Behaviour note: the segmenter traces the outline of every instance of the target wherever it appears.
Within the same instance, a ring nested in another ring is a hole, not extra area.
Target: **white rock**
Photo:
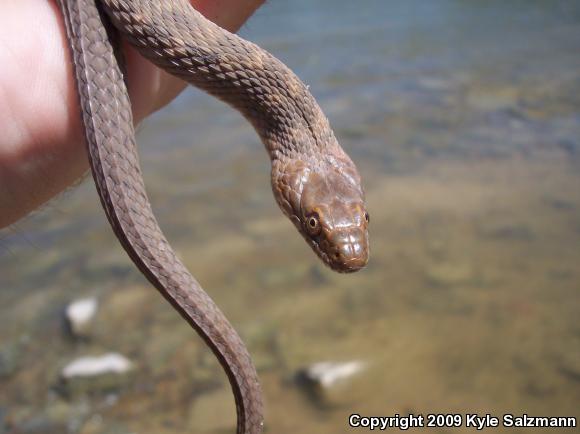
[[[74,336],[79,337],[87,337],[90,333],[90,329],[98,308],[98,300],[94,297],[76,300],[69,304],[66,309],[65,315],[71,331]]]
[[[311,365],[304,370],[304,376],[311,381],[325,388],[331,387],[345,379],[349,378],[362,371],[365,367],[365,363],[361,361],[352,361],[348,362],[319,362]]]
[[[322,408],[335,408],[348,406],[352,406],[361,396],[360,391],[363,383],[352,381],[355,375],[360,373],[367,367],[367,363],[355,360],[356,361],[338,362],[321,362],[315,363],[304,368],[299,371],[296,378],[298,384],[309,399],[313,404]]]
[[[65,379],[70,379],[78,377],[93,377],[108,374],[123,374],[128,372],[133,369],[133,363],[121,354],[115,353],[108,353],[101,356],[92,357],[90,356],[78,358],[65,366],[60,375]]]

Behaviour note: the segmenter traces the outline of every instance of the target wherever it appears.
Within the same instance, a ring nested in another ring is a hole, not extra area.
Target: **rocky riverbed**
[[[158,218],[181,257],[241,333],[258,368],[266,400],[268,432],[347,433],[349,414],[472,413],[580,416],[580,329],[577,317],[580,306],[580,66],[576,41],[580,41],[580,10],[574,1],[538,2],[492,1],[482,5],[452,2],[394,2],[387,15],[382,0],[354,6],[349,2],[332,2],[339,15],[322,28],[318,23],[330,2],[271,2],[244,31],[289,62],[311,86],[331,120],[341,141],[364,173],[371,219],[372,254],[368,269],[354,275],[337,275],[323,267],[277,209],[269,188],[268,160],[250,127],[229,109],[192,91],[183,95],[172,106],[144,123],[139,133],[147,185]],[[89,179],[0,235],[0,433],[148,434],[232,432],[235,421],[233,401],[221,369],[197,336],[133,267],[109,229]],[[70,311],[85,322],[71,324]],[[453,432],[473,432],[463,426]]]

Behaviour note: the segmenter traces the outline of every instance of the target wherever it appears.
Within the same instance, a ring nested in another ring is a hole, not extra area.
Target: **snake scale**
[[[121,34],[144,56],[163,69],[233,106],[252,124],[267,149],[272,163],[271,180],[273,192],[279,206],[324,263],[339,272],[352,272],[364,267],[368,260],[368,217],[360,177],[354,164],[339,145],[326,118],[305,85],[285,65],[261,48],[223,29],[206,19],[185,0],[58,0],[64,19],[71,51],[91,169],[102,205],[116,236],[137,267],[204,340],[217,357],[229,379],[235,399],[237,414],[237,433],[256,434],[263,430],[263,404],[258,378],[247,349],[230,323],[178,258],[159,228],[146,193],[137,153],[130,102],[124,79],[124,62],[119,46]]]

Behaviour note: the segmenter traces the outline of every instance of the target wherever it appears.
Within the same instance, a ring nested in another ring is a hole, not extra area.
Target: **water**
[[[258,367],[265,392],[268,430],[277,433],[348,433],[347,418],[353,411],[365,415],[452,413],[555,415],[580,417],[580,248],[580,3],[573,1],[362,1],[269,2],[241,32],[279,56],[306,81],[328,115],[340,140],[363,174],[371,217],[372,257],[367,269],[354,275],[336,275],[321,265],[275,206],[269,187],[269,162],[253,131],[236,112],[192,89],[141,126],[139,140],[148,189],[161,225],[186,263],[245,338]],[[0,235],[0,432],[34,432],[131,433],[230,432],[233,408],[225,378],[203,345],[133,267],[111,234],[89,179]],[[138,364],[134,381],[117,395],[63,398],[55,389],[59,369],[75,356],[119,350]],[[293,381],[297,369],[322,360],[344,361],[365,360],[368,369],[325,396],[308,393]],[[62,335],[61,314],[68,300],[95,294],[102,303],[92,340],[73,344]],[[464,426],[452,432],[473,432]]]

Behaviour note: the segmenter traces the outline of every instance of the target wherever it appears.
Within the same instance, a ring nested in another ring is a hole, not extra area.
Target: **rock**
[[[117,353],[108,353],[99,357],[90,357],[90,356],[79,358],[70,363],[63,369],[62,374],[63,378],[68,379],[76,377],[91,377],[109,373],[122,374],[132,370],[132,363],[125,357]]]
[[[342,363],[334,362],[319,362],[311,365],[302,371],[305,378],[318,386],[326,388],[335,386],[338,383],[347,379],[360,372],[364,367],[364,363],[359,361],[353,361]]]
[[[365,369],[366,365],[363,361],[351,361],[347,362],[318,362],[299,370],[296,376],[297,382],[314,402],[318,405],[325,407],[333,407],[348,404],[350,394],[349,389],[350,380]]]
[[[93,357],[89,356],[76,359],[71,362],[63,368],[60,375],[61,385],[61,389],[63,393],[69,396],[107,392],[117,390],[127,385],[130,381],[132,376],[130,375],[134,369],[133,363],[121,354],[115,353],[108,353],[101,356]]]
[[[98,300],[94,297],[76,300],[70,303],[66,308],[65,313],[65,317],[68,331],[74,338],[89,338],[91,334],[94,325],[94,321],[98,308]]]

